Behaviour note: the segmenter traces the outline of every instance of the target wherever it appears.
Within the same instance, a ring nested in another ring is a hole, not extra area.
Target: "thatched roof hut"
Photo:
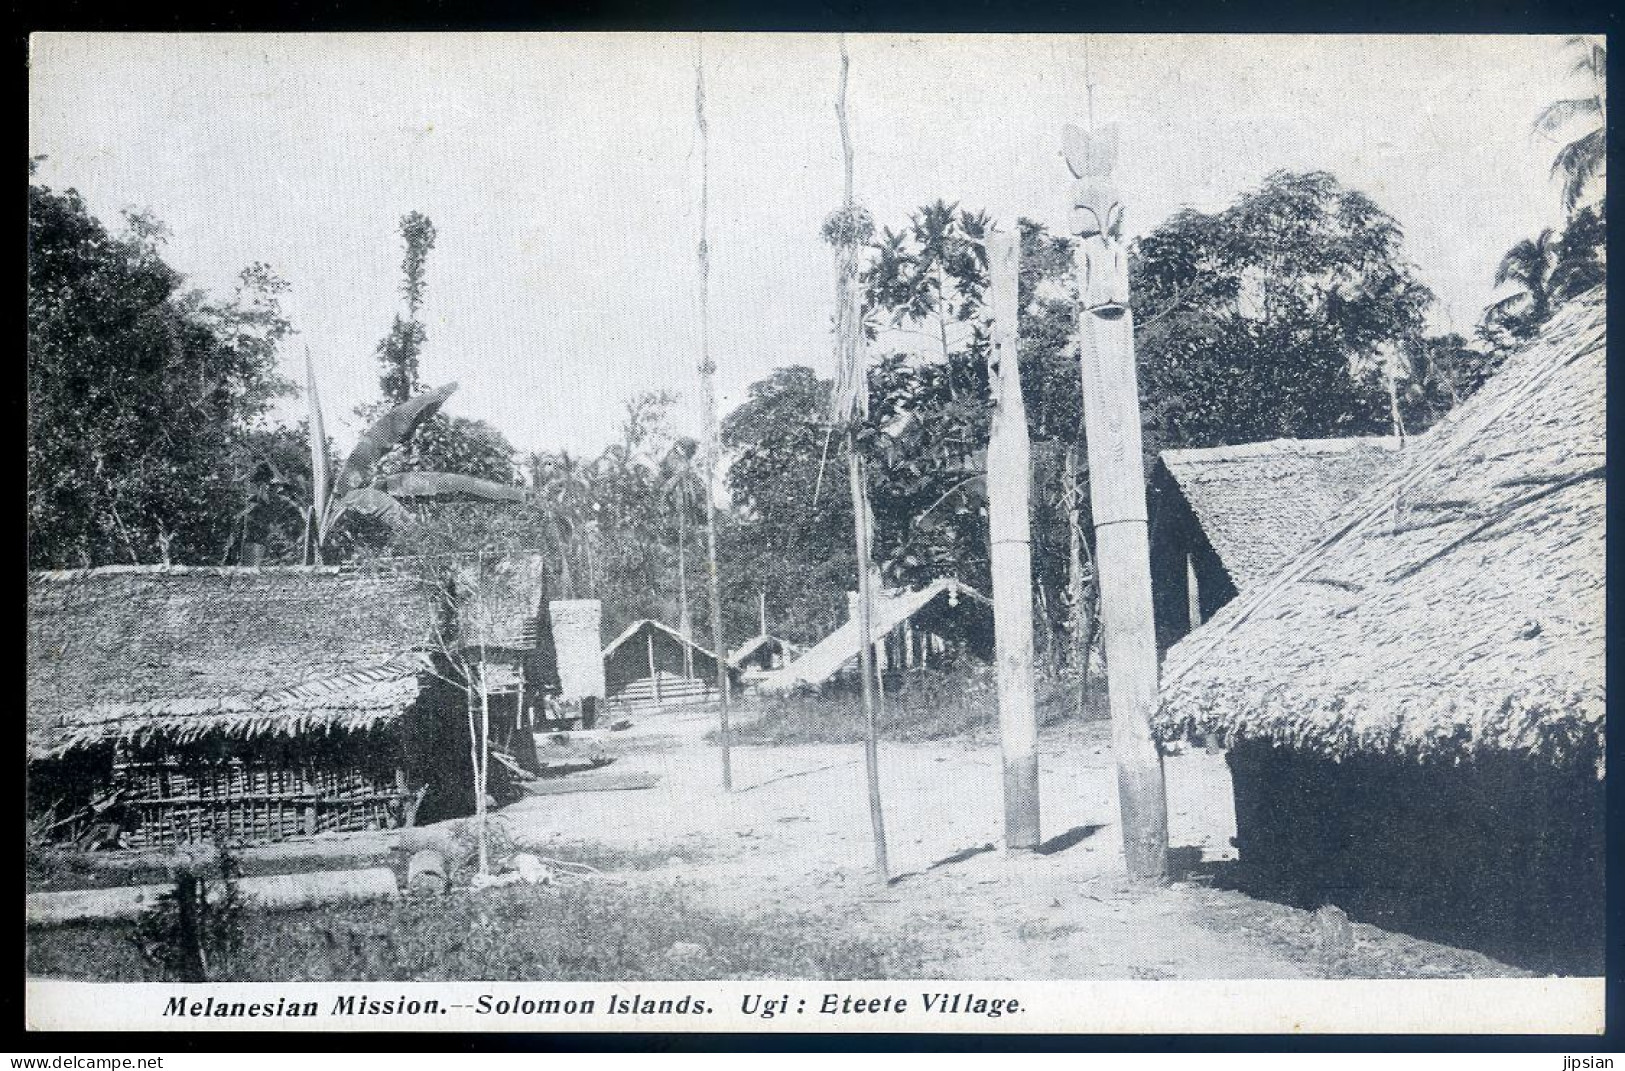
[[[215,732],[245,737],[367,727],[397,718],[418,694],[417,678],[436,623],[437,606],[422,580],[393,571],[342,571],[336,567],[291,568],[113,567],[31,574],[29,580],[27,668],[29,757],[49,757],[99,741],[167,736],[183,741]]]
[[[1154,603],[1159,647],[1167,648],[1242,592],[1266,582],[1316,539],[1338,513],[1395,470],[1402,456],[1402,439],[1371,437],[1315,440],[1279,439],[1266,442],[1161,452],[1150,477],[1150,537]]]
[[[889,636],[907,626],[917,629],[922,636],[948,632],[965,641],[965,645],[980,657],[991,659],[993,650],[992,631],[992,603],[985,595],[954,578],[942,577],[917,590],[882,590],[872,596],[870,611],[870,644],[885,647]],[[783,668],[764,675],[760,686],[766,691],[789,691],[797,688],[822,685],[855,666],[863,646],[856,614],[851,612],[847,621]],[[911,652],[907,658],[895,658],[899,665],[913,659]]]
[[[779,637],[769,634],[760,634],[745,641],[731,653],[729,660],[731,665],[742,670],[751,669],[764,671],[780,667],[802,654],[802,648]]]
[[[635,621],[602,650],[605,686],[610,699],[626,710],[642,710],[713,702],[719,699],[717,692],[718,662],[712,651],[653,618]],[[731,690],[739,685],[739,671],[729,664],[726,673]]]
[[[1238,589],[1243,590],[1273,578],[1290,559],[1316,539],[1336,515],[1394,470],[1402,440],[1394,436],[1330,439],[1284,439],[1200,449],[1165,450],[1158,456],[1170,479],[1192,509]]]
[[[1573,304],[1475,395],[1407,450],[1398,469],[1343,512],[1326,533],[1270,581],[1255,585],[1168,653],[1158,727],[1165,737],[1220,732],[1338,756],[1366,750],[1430,757],[1468,756],[1485,749],[1539,756],[1554,763],[1601,763],[1604,725],[1605,310],[1601,293]]]
[[[123,835],[131,843],[171,843],[220,833],[256,840],[401,821],[409,778],[436,784],[441,805],[463,792],[463,773],[440,760],[457,751],[463,692],[447,680],[475,649],[488,656],[486,686],[500,692],[506,723],[518,721],[523,662],[540,600],[540,564],[520,557],[471,568],[454,561],[397,560],[352,567],[120,567],[30,574],[29,585],[26,716],[32,806],[81,808],[110,785],[124,806]]]
[[[1600,291],[1567,307],[1465,403],[1406,451],[1395,471],[1335,518],[1324,533],[1273,578],[1248,589],[1168,652],[1155,730],[1162,739],[1217,738],[1229,749],[1242,888],[1311,908],[1331,901],[1353,916],[1488,953],[1537,970],[1596,973],[1603,964],[1605,673],[1606,310]]]

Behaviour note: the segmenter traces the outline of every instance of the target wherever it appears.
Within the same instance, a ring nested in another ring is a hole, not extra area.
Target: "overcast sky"
[[[424,211],[440,234],[427,268],[425,382],[461,381],[447,412],[492,421],[517,447],[596,452],[612,438],[627,396],[654,386],[683,392],[683,425],[696,428],[698,159],[693,109],[695,36],[655,35],[39,35],[32,42],[30,153],[47,155],[35,181],[78,189],[105,222],[129,205],[150,210],[173,230],[165,255],[194,285],[224,297],[244,265],[264,260],[293,285],[284,305],[299,335],[282,352],[283,371],[301,382],[303,345],[313,351],[330,432],[347,444],[358,431],[351,409],[378,393],[375,349],[400,304],[400,215]],[[1324,169],[1370,196],[1402,224],[1407,254],[1440,298],[1434,324],[1468,331],[1487,302],[1499,254],[1561,216],[1549,165],[1557,144],[1530,131],[1540,107],[1570,90],[1560,39],[1545,37],[849,36],[857,195],[882,224],[900,225],[914,206],[938,198],[1064,227],[1068,174],[1059,152],[1061,124],[1084,118],[1087,84],[1094,83],[1094,116],[1125,125],[1119,163],[1130,235],[1143,233],[1183,206],[1219,210],[1275,169]],[[706,35],[703,47],[711,144],[712,344],[724,412],[770,369],[793,362],[832,369],[833,267],[818,228],[841,196],[840,151],[833,107],[839,57],[833,36]]]

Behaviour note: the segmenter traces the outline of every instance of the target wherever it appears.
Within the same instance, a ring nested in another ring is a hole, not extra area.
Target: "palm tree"
[[[556,456],[546,451],[537,451],[530,454],[524,467],[529,470],[532,501],[540,508],[541,521],[546,533],[546,537],[557,553],[561,598],[574,599],[575,595],[571,566],[577,529],[575,521],[561,505],[561,490],[558,485],[560,466]]]
[[[1563,204],[1566,211],[1573,213],[1591,181],[1603,175],[1606,163],[1606,47],[1602,40],[1582,36],[1568,38],[1566,48],[1578,54],[1571,67],[1570,75],[1585,74],[1590,80],[1591,94],[1556,101],[1543,110],[1535,122],[1535,128],[1539,133],[1554,134],[1577,119],[1584,119],[1587,129],[1560,149],[1553,162],[1552,173],[1563,175]]]
[[[565,450],[555,453],[539,452],[532,455],[530,464],[533,482],[541,502],[547,507],[561,551],[561,583],[568,583],[568,561],[574,554],[581,554],[584,565],[588,595],[595,589],[593,557],[594,517],[596,489],[592,468],[588,463]]]
[[[1486,318],[1503,323],[1518,337],[1528,337],[1551,316],[1553,301],[1552,277],[1557,265],[1557,242],[1553,228],[1545,228],[1537,238],[1520,241],[1505,254],[1496,270],[1495,281],[1497,287],[1511,281],[1520,287],[1520,291],[1493,304],[1487,311]]]
[[[693,677],[691,640],[692,634],[692,621],[686,586],[686,536],[689,519],[697,513],[705,498],[705,484],[698,459],[698,442],[685,436],[677,441],[662,460],[659,489],[659,499],[663,507],[675,513],[678,529],[678,578],[680,630],[685,642],[684,657],[686,677]]]

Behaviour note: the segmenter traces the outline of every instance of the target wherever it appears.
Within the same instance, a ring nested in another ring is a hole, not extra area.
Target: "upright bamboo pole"
[[[853,189],[854,157],[846,107],[846,94],[850,63],[843,35],[840,40],[840,75],[836,106],[844,163],[844,193],[842,207],[825,231],[836,248],[837,286],[836,337],[837,379],[831,419],[845,425],[849,485],[852,501],[858,598],[856,612],[859,635],[860,690],[865,728],[865,771],[877,877],[883,883],[889,880],[889,867],[879,780],[877,695],[872,630],[872,521],[864,462],[857,442],[857,425],[868,412],[867,370],[863,352],[862,297],[859,286],[859,254],[868,218],[856,204]]]
[[[1018,365],[1018,302],[1019,234],[999,231],[988,235],[989,298],[993,317],[989,375],[995,398],[987,456],[987,478],[1004,799],[1005,835],[1007,849],[1032,849],[1040,843],[1040,814],[1034,662],[1031,538],[1029,508],[1031,471],[1030,444]]]
[[[1076,269],[1081,304],[1078,326],[1091,500],[1096,538],[1096,564],[1107,655],[1107,675],[1126,862],[1133,879],[1162,882],[1167,876],[1167,816],[1162,761],[1149,727],[1157,701],[1158,667],[1152,607],[1142,443],[1125,250],[1119,236],[1123,205],[1111,179],[1117,148],[1116,126],[1086,132],[1069,124],[1064,135],[1065,156],[1075,179],[1071,201],[1071,226],[1081,252]]]
[[[697,45],[696,68],[696,111],[701,167],[698,258],[700,285],[700,374],[702,417],[702,455],[705,474],[705,508],[710,612],[720,705],[720,736],[723,788],[732,791],[730,707],[731,702],[729,670],[722,615],[717,552],[715,499],[718,462],[718,435],[714,383],[715,366],[709,351],[708,295],[709,270],[708,227],[708,130],[705,112],[702,41]]]

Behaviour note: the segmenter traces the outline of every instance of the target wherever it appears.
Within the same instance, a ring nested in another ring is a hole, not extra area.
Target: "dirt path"
[[[930,976],[991,979],[1286,978],[1322,976],[1329,969],[1310,915],[1192,882],[1151,890],[1131,886],[1124,876],[1113,770],[1105,725],[1087,724],[1051,737],[1041,747],[1043,827],[1050,838],[1040,854],[1007,857],[996,846],[1002,837],[997,745],[956,741],[882,745],[881,766],[893,882],[876,885],[860,748],[848,744],[733,748],[734,793],[721,791],[720,750],[704,741],[714,713],[663,714],[614,737],[617,771],[647,770],[661,779],[654,789],[532,797],[503,810],[515,839],[561,854],[586,843],[604,854],[637,854],[646,864],[623,881],[673,883],[727,911],[743,914],[771,909],[836,911],[860,930],[915,934],[941,954],[924,972]],[[1188,859],[1232,857],[1233,818],[1223,758],[1199,753],[1172,758],[1168,767],[1172,843]],[[1492,960],[1358,926],[1352,957],[1366,965],[1358,972],[1400,976],[1510,973]]]

